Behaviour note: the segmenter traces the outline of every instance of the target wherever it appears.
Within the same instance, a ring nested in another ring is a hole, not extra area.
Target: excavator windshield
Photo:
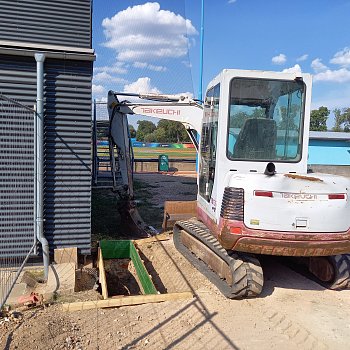
[[[291,81],[248,78],[235,78],[231,80],[230,88],[229,121],[227,151],[228,158],[232,160],[288,162],[297,162],[301,160],[303,132],[305,85],[302,80],[295,80]]]

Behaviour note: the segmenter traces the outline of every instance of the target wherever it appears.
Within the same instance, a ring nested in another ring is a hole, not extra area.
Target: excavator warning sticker
[[[257,219],[251,219],[250,222],[251,225],[259,225],[260,223],[261,222]]]

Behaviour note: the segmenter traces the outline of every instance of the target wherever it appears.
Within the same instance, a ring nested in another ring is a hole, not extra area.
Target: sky
[[[314,1],[296,0],[292,1],[282,0],[204,0],[204,48],[203,71],[203,95],[207,85],[222,69],[229,68],[280,71],[293,70],[311,73],[313,77],[312,109],[325,106],[330,109],[350,107],[350,38],[349,34],[350,0],[320,0]],[[93,96],[98,100],[105,100],[108,90],[133,92],[176,93],[186,93],[198,98],[199,91],[200,32],[201,28],[201,0],[169,0],[149,1],[93,0],[93,44],[97,57],[94,65]],[[327,126],[332,127],[333,121],[331,117]]]

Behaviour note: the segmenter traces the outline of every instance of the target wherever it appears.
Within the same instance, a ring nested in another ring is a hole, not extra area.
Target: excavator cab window
[[[304,116],[304,107],[305,85],[301,80],[288,81],[260,79],[234,78],[231,82],[230,91],[229,124],[227,155],[230,160],[299,162],[301,158],[303,124]]]
[[[214,183],[215,175],[217,144],[218,122],[220,90],[220,86],[219,84],[208,90],[205,100],[204,109],[204,116],[201,137],[200,153],[201,153],[199,168],[199,194],[209,202],[211,197]]]

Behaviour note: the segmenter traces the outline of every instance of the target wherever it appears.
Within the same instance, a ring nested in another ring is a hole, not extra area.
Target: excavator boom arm
[[[119,211],[121,216],[127,224],[127,229],[137,235],[146,236],[153,233],[153,229],[143,221],[137,210],[134,198],[132,172],[132,149],[129,135],[127,114],[136,114],[181,122],[185,127],[189,135],[197,150],[198,150],[198,142],[194,131],[200,132],[201,128],[203,109],[199,103],[186,97],[173,95],[146,95],[118,93],[109,90],[108,97],[108,109],[110,126],[109,135],[109,146],[114,190],[118,192],[120,199]],[[153,102],[143,103],[133,103],[125,101],[119,102],[118,95],[122,96],[137,97],[140,99],[146,99]],[[120,172],[120,181],[117,181],[117,176]]]
[[[109,91],[108,98],[108,105],[118,106],[121,113],[128,114],[134,114],[181,122],[185,127],[187,129],[191,129],[200,133],[202,124],[203,112],[203,106],[197,102],[197,101],[184,96],[170,95],[161,95],[149,94],[149,95],[118,93],[113,91]],[[137,103],[133,103],[125,101],[119,102],[118,95],[136,97],[150,101],[154,102]]]

